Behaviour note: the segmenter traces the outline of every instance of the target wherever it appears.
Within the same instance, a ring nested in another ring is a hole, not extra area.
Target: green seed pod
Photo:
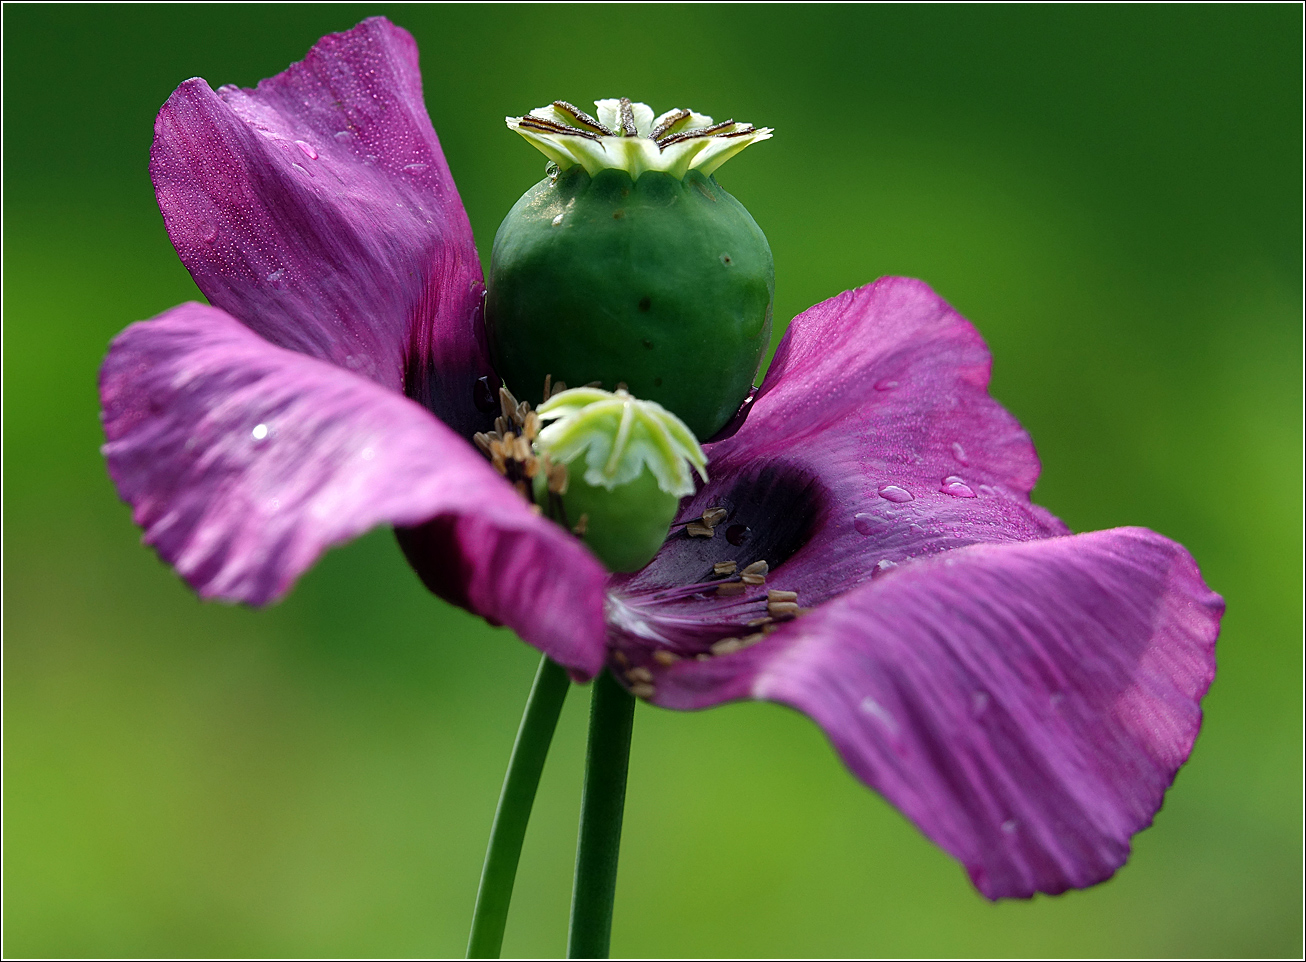
[[[508,122],[553,161],[549,176],[526,192],[501,224],[493,245],[486,316],[490,345],[498,373],[519,393],[543,382],[546,375],[570,384],[598,382],[609,389],[624,383],[634,395],[654,400],[683,419],[698,437],[710,437],[728,421],[750,389],[770,339],[774,277],[773,259],[766,238],[747,210],[715,182],[711,172],[748,144],[769,137],[770,131],[732,122],[713,124],[711,118],[681,110],[655,118],[645,105],[615,100],[598,102],[598,119],[560,102]]]
[[[534,448],[545,466],[534,475],[534,499],[551,518],[571,528],[612,571],[636,571],[650,561],[666,539],[680,499],[694,491],[691,467],[706,481],[706,459],[695,438],[682,421],[656,403],[636,399],[623,390],[611,393],[593,387],[561,391],[535,411],[541,421],[551,422],[539,432]]]

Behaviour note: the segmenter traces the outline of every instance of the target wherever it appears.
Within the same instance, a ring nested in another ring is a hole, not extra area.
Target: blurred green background
[[[1090,891],[993,906],[974,893],[960,868],[845,772],[813,724],[773,705],[737,705],[691,716],[639,706],[612,951],[637,956],[1296,955],[1301,954],[1301,9],[1294,5],[1121,7],[11,6],[4,7],[4,953],[31,956],[461,955],[493,806],[536,656],[517,639],[425,594],[385,530],[329,554],[284,603],[263,612],[200,603],[139,539],[101,464],[95,376],[108,340],[123,327],[198,294],[168,244],[146,172],[154,112],[185,77],[249,86],[300,58],[319,36],[384,12],[418,38],[427,100],[484,255],[500,217],[542,171],[543,159],[503,127],[502,117],[547,102],[626,94],[661,109],[683,105],[776,127],[776,138],[728,164],[719,177],[766,229],[776,254],[776,320],[886,272],[924,277],[982,329],[995,355],[993,391],[1033,433],[1046,467],[1035,497],[1079,530],[1142,524],[1186,543],[1229,606],[1204,732],[1159,816],[1117,878]],[[588,691],[575,689],[566,708],[523,857],[504,953],[557,956],[564,948]]]

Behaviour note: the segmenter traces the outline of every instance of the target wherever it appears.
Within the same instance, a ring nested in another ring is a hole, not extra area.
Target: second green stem
[[[568,944],[568,958],[608,958],[634,709],[634,699],[607,670],[596,677],[592,694],[589,733]]]

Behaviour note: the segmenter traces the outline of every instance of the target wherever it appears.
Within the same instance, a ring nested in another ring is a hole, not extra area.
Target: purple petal
[[[719,442],[706,446],[711,481],[682,505],[681,520],[693,519],[711,506],[729,511],[711,540],[676,532],[649,566],[631,578],[612,582],[628,607],[624,623],[630,635],[655,633],[683,653],[748,629],[746,622],[766,614],[765,587],[723,600],[711,594],[685,596],[673,607],[664,603],[672,586],[692,585],[708,579],[715,561],[735,561],[739,568],[764,559],[772,570],[766,587],[798,591],[802,606],[817,605],[894,568],[975,543],[1023,541],[1068,533],[1064,525],[1028,499],[1040,468],[1029,438],[1017,421],[986,393],[991,359],[977,331],[921,281],[885,278],[812,307],[793,321],[743,422]]]
[[[523,639],[586,676],[603,664],[603,569],[575,538],[536,515],[480,454],[419,405],[348,371],[269,343],[217,308],[190,303],[130,327],[113,341],[100,381],[109,471],[146,539],[202,596],[262,604],[281,597],[326,548],[381,524],[418,525],[434,520],[440,568],[420,572],[436,592],[516,631]]]
[[[410,35],[382,18],[372,18],[349,31],[323,38],[303,60],[250,91],[227,85],[215,92],[199,77],[180,85],[157,116],[150,169],[169,236],[205,296],[273,343],[335,363],[418,399],[466,437],[485,420],[472,401],[475,379],[492,374],[484,355],[481,330],[482,274],[470,226],[423,103],[416,45]]]
[[[822,726],[852,772],[886,797],[966,867],[975,885],[990,899],[1056,892],[1105,880],[1127,860],[1132,835],[1149,824],[1200,729],[1200,702],[1214,675],[1214,644],[1224,603],[1203,582],[1192,558],[1181,546],[1145,529],[1117,529],[1019,544],[976,545],[893,572],[782,627],[767,639],[740,652],[706,661],[684,660],[668,670],[651,661],[658,705],[692,710],[743,697],[773,700],[805,712]]]

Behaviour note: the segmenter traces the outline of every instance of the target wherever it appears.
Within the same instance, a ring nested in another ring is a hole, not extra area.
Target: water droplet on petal
[[[369,461],[373,460],[375,456],[374,448],[368,447],[362,450],[361,457],[364,461]]]
[[[414,163],[405,165],[402,169],[416,172],[421,171],[426,169],[428,165],[424,163]]]
[[[862,512],[855,514],[853,521],[854,528],[858,533],[868,536],[884,529],[888,526],[888,522],[872,514]]]
[[[914,496],[906,489],[896,485],[885,485],[878,488],[878,493],[882,498],[895,503],[904,503],[914,500]]]
[[[296,140],[295,143],[300,149],[310,160],[318,160],[318,153],[313,146],[302,140]]]
[[[969,464],[964,447],[958,442],[953,441],[951,445],[952,452],[955,459],[963,466],[968,466]]]
[[[268,436],[269,429],[266,424],[260,423],[253,428],[251,433],[254,440],[262,441]]]
[[[1058,709],[1064,700],[1066,695],[1062,692],[1054,692],[1049,698],[1052,709]]]
[[[266,277],[267,282],[277,285],[283,279],[285,272],[285,268],[281,268],[269,273]]]
[[[1002,831],[1008,834],[1012,834],[1016,832],[1019,826],[1018,819],[1011,818],[1001,822],[1001,827]]]
[[[558,226],[562,224],[564,217],[564,213],[560,213],[554,217],[551,222],[552,226]]]
[[[879,577],[897,566],[896,562],[886,559],[882,559],[877,563],[872,571],[872,578]]]
[[[976,497],[974,491],[959,476],[949,476],[943,480],[943,487],[940,489],[945,493],[955,497],[964,498],[972,498]]]
[[[896,735],[898,731],[898,723],[892,714],[882,705],[870,696],[865,696],[860,703],[861,711],[873,717],[887,728],[891,733]]]
[[[202,221],[200,234],[203,241],[210,244],[214,242],[218,234],[218,229],[216,224],[211,221]]]
[[[972,695],[972,712],[973,716],[977,717],[984,713],[988,706],[990,699],[989,693],[982,691],[975,691]]]
[[[477,409],[484,413],[499,410],[500,406],[495,386],[491,385],[491,379],[488,375],[477,379],[473,385],[473,402]]]
[[[726,538],[729,543],[734,546],[739,546],[746,540],[751,532],[750,528],[741,524],[735,524],[729,526],[726,530]]]
[[[899,386],[899,382],[891,379],[882,379],[875,382],[873,386],[876,391],[889,391],[895,389]]]

